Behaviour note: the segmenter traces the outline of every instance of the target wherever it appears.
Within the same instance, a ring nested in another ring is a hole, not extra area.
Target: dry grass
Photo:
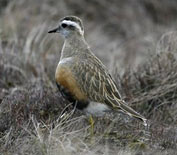
[[[114,1],[108,2],[104,0],[100,2],[94,0],[90,1],[62,1],[58,2],[51,0],[50,1],[44,0],[39,2],[18,0],[0,2],[0,24],[0,154],[6,155],[15,154],[51,155],[60,154],[68,155],[75,154],[102,155],[116,154],[125,155],[150,154],[175,154],[177,150],[177,84],[177,65],[176,48],[177,32],[171,31],[177,26],[176,17],[177,8],[175,1],[167,2],[168,1],[156,2],[152,0],[134,1],[129,0],[125,1]],[[72,107],[67,101],[62,98],[55,85],[54,74],[57,63],[60,56],[59,52],[62,46],[63,41],[60,37],[47,34],[48,29],[56,25],[58,19],[63,16],[70,14],[78,15],[84,20],[86,32],[86,38],[97,56],[106,64],[113,74],[123,96],[130,105],[149,119],[150,124],[149,129],[145,129],[143,125],[139,122],[128,117],[122,114],[108,115],[102,118],[94,118],[95,122],[94,135],[90,136],[90,127],[87,117],[77,110],[74,112]],[[170,33],[164,33],[170,31]]]

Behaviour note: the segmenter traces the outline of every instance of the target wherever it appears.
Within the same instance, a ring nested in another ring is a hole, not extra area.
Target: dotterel
[[[49,31],[48,33],[60,33],[64,38],[64,43],[61,54],[60,60],[57,67],[55,75],[57,85],[63,96],[75,105],[79,109],[84,111],[85,113],[93,115],[102,115],[106,112],[114,111],[118,111],[120,110],[125,113],[131,116],[141,120],[146,124],[146,119],[126,104],[122,99],[120,94],[113,79],[106,68],[103,64],[91,51],[84,37],[84,30],[82,22],[78,17],[74,16],[69,16],[62,18],[59,22],[59,26],[54,29]]]

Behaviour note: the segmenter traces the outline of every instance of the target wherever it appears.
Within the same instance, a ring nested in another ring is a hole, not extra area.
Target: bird
[[[130,107],[122,98],[118,90],[118,88],[114,80],[108,70],[102,62],[95,55],[91,50],[88,44],[85,39],[84,34],[84,29],[82,21],[79,17],[75,16],[66,16],[59,20],[59,25],[55,28],[47,32],[50,33],[59,33],[64,39],[64,43],[62,48],[61,53],[60,59],[56,69],[55,76],[57,86],[62,95],[78,109],[83,111],[87,115],[103,116],[105,113],[113,111],[118,112],[120,111],[130,116],[140,120],[146,125],[147,119],[143,116]]]

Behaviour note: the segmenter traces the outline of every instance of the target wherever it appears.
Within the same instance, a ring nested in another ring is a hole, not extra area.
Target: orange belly
[[[59,85],[61,85],[67,90],[71,93],[76,100],[85,101],[87,100],[87,97],[85,93],[81,91],[80,87],[78,85],[74,76],[68,67],[66,67],[61,65],[60,64],[57,68],[55,75],[56,81]]]

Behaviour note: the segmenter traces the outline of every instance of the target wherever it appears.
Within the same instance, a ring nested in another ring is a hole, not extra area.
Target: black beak
[[[59,28],[55,28],[55,29],[48,31],[48,33],[54,33],[58,32]]]

